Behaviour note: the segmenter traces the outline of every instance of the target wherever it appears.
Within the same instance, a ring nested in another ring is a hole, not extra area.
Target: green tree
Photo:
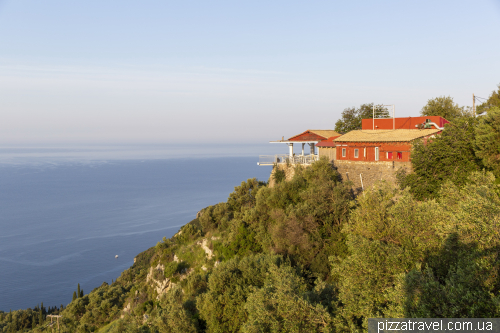
[[[338,278],[339,284],[339,298],[344,305],[341,311],[341,330],[356,331],[360,325],[366,325],[366,318],[381,317],[390,317],[392,313],[388,310],[393,306],[399,304],[398,298],[391,297],[398,276],[422,262],[427,249],[439,244],[432,226],[442,216],[434,201],[418,202],[407,190],[403,191],[394,190],[389,184],[382,182],[366,191],[358,199],[359,207],[353,212],[349,223],[344,226],[350,255],[344,259],[332,257],[332,274]]]
[[[84,289],[80,290],[80,295],[79,296],[80,298],[84,296],[84,294],[83,290]]]
[[[427,103],[420,112],[421,116],[440,116],[451,122],[455,119],[470,115],[470,112],[464,108],[453,102],[453,98],[444,96],[429,99]]]
[[[158,328],[160,333],[197,333],[197,322],[193,319],[193,315],[188,312],[183,306],[184,302],[183,291],[179,286],[170,291],[160,302],[161,309],[156,320],[156,325]]]
[[[251,333],[256,332],[333,332],[332,315],[328,311],[334,312],[335,293],[323,283],[310,290],[304,278],[298,275],[292,267],[288,266],[277,267],[271,266],[263,286],[250,294],[245,304],[245,308],[248,313],[248,318],[242,327],[241,332]]]
[[[259,254],[241,258],[236,257],[218,266],[213,272],[209,279],[207,292],[199,296],[197,300],[200,315],[206,322],[209,331],[214,332],[238,332],[247,319],[247,312],[245,308],[245,303],[248,297],[255,289],[263,286],[270,267],[275,266],[287,265],[280,256],[268,256]]]
[[[81,294],[80,284],[78,282],[77,293],[77,297],[82,297],[80,296]]]
[[[73,293],[72,301],[75,301],[77,299],[77,295],[75,290]]]
[[[495,107],[500,107],[500,83],[498,86],[498,90],[492,92],[487,101],[481,104],[476,107],[476,112],[477,114],[481,114],[489,110],[490,108]]]
[[[38,318],[38,324],[40,325],[42,324],[44,320],[42,308],[40,308]]]
[[[353,107],[347,108],[342,112],[341,119],[337,120],[335,124],[335,131],[342,133],[346,133],[353,130],[360,130],[362,127],[362,119],[369,119],[373,118],[373,110],[374,104],[370,103],[368,104],[363,104],[358,108]],[[375,105],[376,113],[382,113],[384,117],[390,117],[389,113],[387,109],[381,105]]]
[[[497,193],[498,185],[494,185],[494,177],[491,173],[475,172],[470,175],[466,186],[459,187],[450,182],[444,184],[438,197],[439,209],[444,215],[435,221],[434,228],[440,239],[439,251],[428,252],[421,269],[414,269],[402,277],[401,293],[397,298],[405,301],[401,305],[404,313],[399,314],[403,317],[446,317],[450,318],[465,317],[498,317],[500,310],[498,303],[500,280],[498,273],[500,266],[497,255],[500,244],[500,198]]]
[[[500,178],[500,107],[493,107],[488,110],[486,115],[481,117],[475,131],[476,137],[476,154],[482,161],[485,166],[491,169],[494,174],[497,178]]]
[[[265,183],[257,180],[258,179],[254,178],[241,183],[240,186],[235,187],[233,192],[229,196],[227,203],[231,211],[236,212],[243,212],[248,209],[252,208],[255,204],[256,200],[256,194],[261,187],[265,185]]]
[[[296,167],[294,176],[291,180],[277,184],[273,188],[265,187],[258,192],[255,208],[249,211],[245,217],[250,229],[256,230],[255,238],[261,245],[264,252],[271,252],[283,254],[291,257],[306,268],[311,270],[322,279],[328,279],[330,273],[328,267],[324,264],[331,255],[345,255],[346,251],[344,235],[341,231],[343,224],[348,220],[349,212],[353,206],[352,197],[349,186],[339,180],[339,174],[325,158],[306,168]]]
[[[402,187],[410,187],[413,194],[420,200],[436,197],[437,194],[442,184],[449,180],[460,186],[466,183],[468,177],[471,172],[480,170],[482,166],[481,160],[476,156],[475,149],[475,125],[478,120],[473,117],[464,117],[456,119],[446,126],[444,130],[441,134],[425,143],[423,141],[419,141],[414,144],[411,157],[412,160],[413,172],[399,179]]]

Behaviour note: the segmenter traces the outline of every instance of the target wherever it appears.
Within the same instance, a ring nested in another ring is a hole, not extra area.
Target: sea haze
[[[257,166],[258,150],[269,152],[268,146],[247,146],[243,152],[235,147],[186,147],[172,150],[167,147],[128,147],[102,148],[0,148],[0,310],[6,311],[31,307],[43,302],[45,306],[68,305],[79,282],[85,293],[102,284],[118,277],[122,271],[131,266],[136,255],[154,245],[165,236],[169,238],[183,225],[193,219],[201,208],[226,200],[230,192],[243,181],[254,177],[267,182],[271,168]]]

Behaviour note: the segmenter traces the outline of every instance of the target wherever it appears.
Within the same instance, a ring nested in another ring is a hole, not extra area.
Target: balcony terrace
[[[319,159],[319,155],[295,155],[291,156],[288,154],[279,154],[275,155],[259,155],[259,162],[257,162],[257,165],[262,166],[278,164],[300,164],[307,165],[311,164]]]

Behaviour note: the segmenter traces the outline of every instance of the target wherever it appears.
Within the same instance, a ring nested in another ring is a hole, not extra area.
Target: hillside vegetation
[[[499,136],[500,109],[492,107],[479,119],[465,115],[448,124],[442,134],[427,144],[415,146],[414,173],[399,174],[399,186],[380,182],[357,197],[353,196],[348,183],[342,183],[337,172],[327,160],[321,160],[306,168],[298,166],[292,181],[279,181],[273,188],[253,178],[243,182],[230,194],[227,201],[203,209],[197,218],[187,224],[172,238],[166,239],[136,257],[135,263],[110,285],[105,283],[88,294],[77,297],[65,308],[38,308],[0,313],[0,332],[51,332],[49,313],[62,315],[61,332],[366,332],[367,318],[376,317],[498,317],[500,313],[500,189],[495,177],[499,171],[498,144],[491,144],[488,138]]]

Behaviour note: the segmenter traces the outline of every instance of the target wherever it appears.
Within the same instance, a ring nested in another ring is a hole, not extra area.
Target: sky
[[[84,1],[40,0],[0,0],[0,146],[21,145],[155,143],[260,143],[292,136],[308,129],[333,129],[343,109],[367,103],[395,104],[396,116],[416,116],[429,99],[441,96],[451,96],[460,105],[471,106],[473,93],[486,99],[500,82],[500,0],[338,1],[218,1],[88,0]]]

